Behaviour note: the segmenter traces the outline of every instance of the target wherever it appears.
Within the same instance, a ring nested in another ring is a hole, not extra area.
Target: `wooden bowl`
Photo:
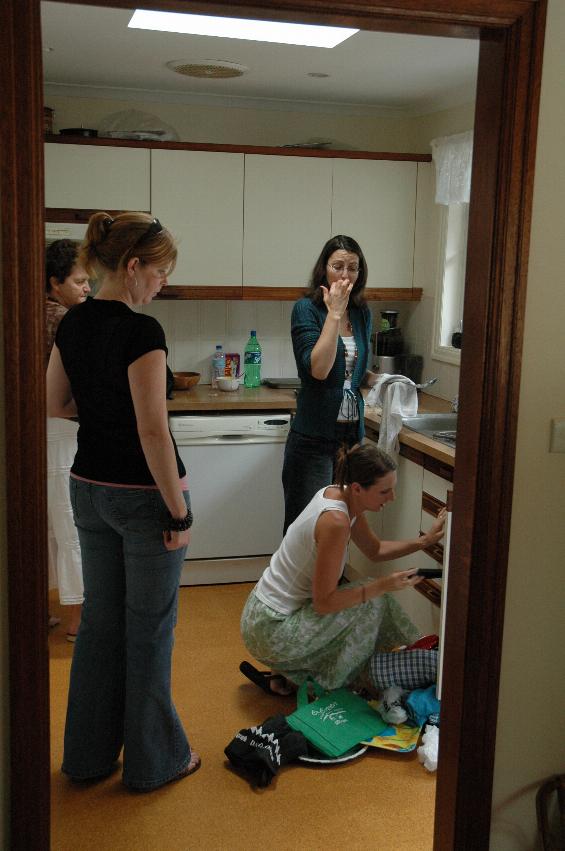
[[[174,390],[188,390],[199,382],[201,376],[200,373],[194,372],[173,372],[174,380]]]

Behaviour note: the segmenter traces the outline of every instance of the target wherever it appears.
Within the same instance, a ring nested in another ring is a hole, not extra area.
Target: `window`
[[[437,291],[432,356],[436,359],[455,364],[460,363],[460,351],[451,345],[452,332],[461,330],[463,310],[467,244],[468,216],[469,205],[465,203],[453,203],[442,207],[441,216]]]
[[[469,201],[472,161],[473,131],[467,131],[460,134],[431,140],[432,155],[436,168],[436,203],[442,205],[438,266],[438,274],[432,355],[435,359],[454,364],[460,363],[460,350],[450,345],[453,333],[462,329],[467,243]]]

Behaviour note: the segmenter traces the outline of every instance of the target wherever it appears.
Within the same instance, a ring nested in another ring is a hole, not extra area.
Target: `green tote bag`
[[[318,750],[331,757],[339,757],[360,742],[378,736],[387,726],[377,711],[362,698],[345,688],[326,692],[315,680],[309,679],[300,686],[297,697],[297,710],[286,718],[287,722],[293,729],[302,733]],[[309,685],[317,696],[314,701],[309,702]]]

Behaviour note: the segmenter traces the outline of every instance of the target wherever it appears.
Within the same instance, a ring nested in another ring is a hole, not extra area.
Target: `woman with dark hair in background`
[[[69,472],[76,453],[78,425],[70,419],[47,418],[47,485],[48,507],[49,559],[50,576],[55,580],[58,590],[60,603],[70,615],[65,627],[67,640],[74,642],[80,625],[83,590],[82,568],[79,542],[69,498]],[[67,238],[50,243],[46,251],[46,314],[46,370],[59,322],[70,308],[85,301],[91,290],[87,272],[78,261],[78,245]],[[59,620],[55,618],[49,621],[55,625]]]
[[[361,440],[364,434],[363,415],[364,404],[359,388],[367,372],[371,329],[371,314],[363,296],[368,274],[366,261],[358,243],[350,236],[338,235],[330,239],[323,248],[315,264],[306,296],[294,305],[291,321],[292,342],[301,388],[298,393],[296,412],[286,444],[282,476],[285,502],[285,514],[283,534],[319,489],[332,482],[336,452],[341,445],[351,446]]]
[[[112,773],[123,745],[123,783],[130,788],[146,792],[193,773],[200,765],[200,756],[191,749],[171,698],[171,663],[180,574],[189,539],[192,520],[186,473],[168,426],[166,403],[166,343],[162,328],[155,318],[132,309],[151,302],[164,286],[177,258],[177,249],[171,234],[155,219],[144,213],[124,213],[113,218],[102,211],[91,216],[81,254],[87,269],[94,268],[100,283],[96,296],[67,314],[59,326],[48,369],[48,411],[51,416],[79,418],[78,448],[70,477],[71,499],[81,547],[85,592],[82,620],[72,661],[62,770],[74,780],[96,780]]]
[[[311,675],[327,690],[353,684],[360,676],[377,690],[393,684],[382,679],[379,655],[401,645],[409,645],[419,637],[418,632],[390,592],[411,588],[420,581],[415,568],[368,580],[363,584],[341,584],[350,538],[372,562],[389,561],[431,546],[442,538],[445,513],[441,513],[428,532],[412,540],[400,541],[381,541],[371,530],[365,516],[366,511],[378,512],[393,498],[396,486],[396,463],[372,443],[338,449],[335,484],[319,490],[287,531],[281,544],[246,602],[241,621],[242,636],[247,647],[256,659],[269,666],[270,671],[260,672],[248,663],[242,663],[241,671],[266,691],[287,694]],[[418,651],[394,655],[395,686],[413,688],[435,681],[436,651]],[[413,668],[417,660],[420,664],[416,673]]]

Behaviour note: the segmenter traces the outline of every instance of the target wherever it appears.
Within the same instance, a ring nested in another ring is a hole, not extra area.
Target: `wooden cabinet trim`
[[[430,472],[451,483],[453,482],[453,478],[454,468],[446,464],[431,456],[426,455],[424,459],[424,468]]]
[[[427,513],[435,517],[439,514],[439,511],[445,507],[445,503],[423,490],[422,497],[422,510]]]
[[[64,223],[87,224],[91,216],[99,210],[95,209],[81,209],[59,208],[45,208],[45,221],[52,223]],[[118,210],[103,210],[113,217],[121,213],[130,211]],[[150,215],[150,210],[136,211],[137,212],[144,212]]]
[[[192,285],[180,286],[166,286],[155,299],[162,300],[242,300],[242,287],[237,285],[232,287],[224,286],[196,286]]]
[[[425,458],[424,453],[409,446],[401,442],[400,446],[400,450],[399,454],[404,457],[416,464],[420,466],[425,467]]]
[[[245,145],[175,142],[162,142],[104,138],[86,139],[79,137],[54,135],[45,135],[45,143],[122,147],[174,150],[218,152],[288,156],[348,159],[365,159],[399,161],[426,162],[431,162],[431,155],[422,153],[377,152],[365,151],[334,150]]]
[[[439,608],[441,604],[441,588],[437,583],[429,579],[425,578],[414,587],[416,591],[421,594],[433,604]]]
[[[222,299],[252,301],[295,301],[303,297],[305,291],[304,287],[274,287],[270,286],[262,287],[239,286],[227,287],[183,285],[168,286],[158,294],[157,299],[182,300],[217,300]],[[382,289],[366,290],[365,295],[367,301],[420,301],[422,296],[422,288],[402,289]],[[46,219],[50,221],[78,221],[71,217],[70,219]]]
[[[439,564],[443,565],[444,557],[444,549],[442,544],[437,543],[421,550],[424,552],[431,558]]]

